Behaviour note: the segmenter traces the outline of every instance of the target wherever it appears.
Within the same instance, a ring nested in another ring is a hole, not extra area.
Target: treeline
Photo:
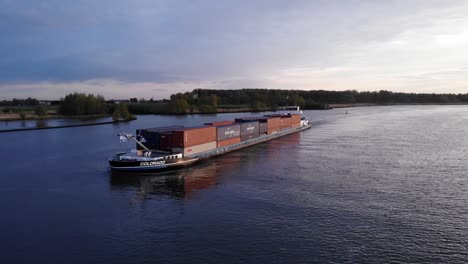
[[[113,120],[121,120],[119,119],[127,120],[136,118],[128,111],[127,104],[123,103],[121,104],[117,104],[112,101],[105,101],[104,97],[100,95],[87,94],[81,93],[74,93],[68,95],[60,101],[59,114],[67,116],[101,115],[112,115]]]
[[[77,93],[70,94],[59,101],[58,113],[67,116],[92,115],[111,115],[116,119],[123,119],[132,118],[132,114],[175,114],[198,113],[211,113],[233,111],[258,111],[275,110],[278,106],[293,105],[299,105],[303,109],[327,109],[330,104],[374,104],[378,105],[387,104],[468,104],[468,94],[435,94],[397,93],[389,91],[359,92],[354,90],[342,91],[334,91],[316,90],[312,91],[294,90],[252,89],[228,90],[196,89],[190,92],[173,94],[170,98],[158,101],[133,98],[125,102],[119,101],[105,101],[104,97],[100,95]],[[32,98],[22,100],[14,99],[10,101],[3,101],[2,105],[37,106],[39,101]],[[38,109],[38,114],[44,114],[44,109]],[[11,110],[8,108],[3,108],[3,112]]]
[[[61,101],[59,109],[59,114],[70,116],[77,115],[89,115],[108,114],[109,109],[103,96],[99,95],[96,96],[92,94],[77,93],[73,93],[68,95]]]
[[[39,105],[39,100],[29,97],[26,99],[17,99],[15,98],[11,100],[4,100],[0,102],[0,106],[34,106]]]
[[[468,94],[427,94],[405,93],[397,93],[385,90],[372,92],[359,92],[354,90],[342,91],[334,91],[316,90],[312,91],[294,90],[256,89],[224,90],[204,89],[196,89],[190,92],[173,94],[169,100],[155,101],[146,101],[143,99],[130,98],[129,108],[130,112],[137,114],[173,114],[196,113],[212,113],[224,111],[258,111],[275,110],[278,106],[293,105],[301,106],[302,109],[328,109],[330,104],[374,104],[378,105],[389,104],[445,104],[468,103]]]
[[[315,90],[311,91],[295,90],[252,89],[232,90],[218,90],[196,89],[190,93],[202,96],[209,94],[218,96],[220,105],[239,104],[243,104],[258,105],[266,107],[273,107],[284,105],[299,105],[304,108],[315,108],[319,105],[326,104],[344,104],[357,103],[380,104],[405,104],[412,103],[425,104],[464,103],[468,103],[468,94],[427,94],[405,93],[396,93],[384,90],[372,92],[359,92],[354,90],[342,91],[335,91]]]
[[[179,93],[171,95],[170,100],[152,101],[136,100],[136,98],[131,98],[128,106],[130,113],[141,114],[175,114],[198,113],[217,113],[219,98],[216,94],[203,94],[199,95],[192,92],[188,92],[186,93]]]

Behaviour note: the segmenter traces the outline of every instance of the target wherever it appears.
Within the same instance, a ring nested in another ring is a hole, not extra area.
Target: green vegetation
[[[59,110],[59,113],[66,116],[88,115],[107,114],[108,112],[108,108],[105,101],[103,96],[99,95],[97,96],[90,94],[87,95],[83,93],[74,93],[66,96],[61,102]]]
[[[176,114],[199,113],[216,113],[218,110],[219,97],[213,94],[210,94],[199,97],[197,95],[190,93],[178,93],[170,96],[170,100],[154,101],[147,101],[140,99],[138,103],[135,102],[136,98],[132,98],[128,106],[130,112],[137,114]]]
[[[342,91],[331,91],[317,90],[313,91],[293,90],[256,89],[224,90],[196,89],[190,92],[173,94],[169,100],[156,101],[132,98],[128,106],[131,112],[137,114],[175,114],[198,113],[232,112],[249,111],[262,111],[275,110],[278,106],[293,105],[299,105],[303,109],[328,109],[330,104],[374,104],[378,105],[393,104],[468,104],[468,94],[426,94],[404,93],[394,93],[389,91],[363,92],[359,92],[354,90]]]
[[[37,116],[41,117],[47,115],[47,107],[43,105],[39,105],[35,107],[34,112]]]
[[[4,100],[0,102],[0,106],[11,106],[15,107],[22,106],[34,106],[39,105],[39,101],[36,99],[28,97],[27,99],[17,99],[15,98],[10,101]]]
[[[170,99],[156,101],[152,99],[148,100],[133,98],[124,102],[106,101],[101,95],[96,96],[91,94],[77,93],[70,94],[60,101],[47,101],[53,106],[45,106],[35,99],[29,98],[22,100],[14,99],[10,101],[3,100],[0,104],[3,113],[15,113],[20,118],[25,119],[28,112],[28,118],[34,118],[34,114],[40,118],[56,110],[59,114],[67,116],[89,116],[112,115],[114,120],[126,120],[134,118],[132,114],[182,114],[228,112],[257,111],[275,110],[278,106],[293,105],[299,105],[303,109],[328,109],[329,105],[338,104],[374,104],[378,105],[395,104],[468,104],[468,94],[431,94],[397,93],[388,91],[360,92],[354,90],[342,91],[331,91],[317,90],[311,91],[291,90],[255,89],[225,90],[196,89],[190,92],[172,94]]]
[[[115,106],[113,111],[112,118],[114,121],[123,120],[128,120],[133,119],[136,117],[129,113],[128,108],[126,104],[119,104]]]

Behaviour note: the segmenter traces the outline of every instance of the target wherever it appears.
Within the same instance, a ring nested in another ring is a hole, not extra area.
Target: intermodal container
[[[296,128],[296,127],[300,127],[301,121],[301,115],[297,114],[291,114],[291,127]]]
[[[146,131],[146,135],[145,137],[146,143],[144,143],[144,145],[152,149],[159,149],[160,143],[160,133],[158,132]]]
[[[301,115],[297,114],[291,114],[291,117],[292,123],[300,123],[301,119]]]
[[[229,146],[234,144],[239,143],[241,142],[241,138],[239,137],[234,137],[236,138],[232,138],[221,141],[218,141],[217,147],[220,148],[220,147],[224,147]]]
[[[160,148],[158,149],[166,151],[170,151],[172,146],[172,132],[165,132],[160,134]]]
[[[279,128],[281,125],[281,120],[280,116],[266,116],[268,127],[268,129],[273,128]]]
[[[224,126],[234,124],[234,121],[217,121],[215,122],[206,123],[203,125],[216,126]]]
[[[218,126],[217,129],[217,141],[221,141],[226,140],[231,138],[240,137],[240,124],[231,124],[233,125]]]
[[[281,117],[281,124],[280,126],[281,130],[291,128],[291,117],[289,116],[284,116],[286,117]]]
[[[172,136],[172,148],[184,148],[193,146],[203,144],[214,141],[216,141],[217,135],[217,130],[215,126],[203,126],[199,127],[184,128],[179,130],[173,131]]]
[[[296,128],[300,127],[300,123],[301,125],[300,121],[299,123],[292,123],[291,126],[292,128]]]
[[[267,132],[268,135],[279,132],[281,129],[278,127],[274,127],[276,128],[269,128]]]
[[[268,130],[268,126],[267,122],[260,122],[259,125],[259,132],[262,136],[262,134],[267,134]]]
[[[259,123],[258,121],[256,122],[240,123],[241,128],[240,126],[241,134],[240,132],[241,137],[241,141],[243,141],[254,138],[259,137]]]
[[[193,155],[207,151],[209,151],[215,149],[217,146],[217,142],[215,141],[211,141],[213,142],[209,142],[201,144],[191,146],[180,148],[178,147],[172,148],[172,152],[179,152],[183,154],[185,158],[186,157],[192,155]]]
[[[165,126],[167,127],[150,128],[144,129],[140,129],[136,130],[136,136],[137,140],[141,142],[146,146],[151,149],[160,149],[160,134],[162,133],[171,131],[177,129],[181,129],[184,127],[182,126]],[[137,144],[136,148],[140,150],[143,149],[139,144]]]

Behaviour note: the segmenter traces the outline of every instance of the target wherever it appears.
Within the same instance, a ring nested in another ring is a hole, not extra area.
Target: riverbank
[[[53,114],[48,114],[43,116],[39,116],[33,113],[25,113],[24,118],[22,117],[20,113],[0,113],[0,121],[11,121],[32,120],[38,120],[59,119],[80,119],[85,120],[101,118],[110,117],[112,116],[106,114],[94,115],[84,115],[72,116],[68,116]]]
[[[137,119],[136,117],[128,119],[112,121],[98,122],[92,123],[78,124],[70,125],[52,126],[38,127],[18,128],[1,130],[0,129],[0,133],[11,132],[25,131],[36,130],[52,129],[65,128],[77,127],[90,126],[104,125],[111,124],[124,123],[132,121]],[[4,120],[4,122],[9,122],[8,120]]]
[[[365,103],[349,103],[347,104],[328,104],[328,109],[343,108],[361,107],[376,106],[379,104]]]

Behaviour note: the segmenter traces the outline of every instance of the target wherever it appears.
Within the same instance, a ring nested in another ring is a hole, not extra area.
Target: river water
[[[112,117],[103,117],[101,118],[83,118],[79,119],[75,118],[67,119],[49,119],[27,120],[4,121],[0,121],[0,131],[3,130],[21,129],[40,128],[50,127],[67,126],[77,125],[98,123],[103,122],[108,122],[112,121]]]
[[[178,124],[198,124],[209,121],[230,119],[251,114],[234,114],[191,116],[140,116],[138,120],[125,124],[5,133],[0,134],[2,167],[0,171],[0,224],[1,228],[0,263],[332,263],[380,263],[384,262],[421,263],[467,263],[468,259],[468,110],[467,106],[393,106],[358,108],[323,111],[305,111],[305,115],[314,121],[314,128],[210,160],[190,169],[161,175],[131,176],[113,176],[107,169],[106,159],[113,154],[133,146],[119,144],[116,134],[141,128]]]

